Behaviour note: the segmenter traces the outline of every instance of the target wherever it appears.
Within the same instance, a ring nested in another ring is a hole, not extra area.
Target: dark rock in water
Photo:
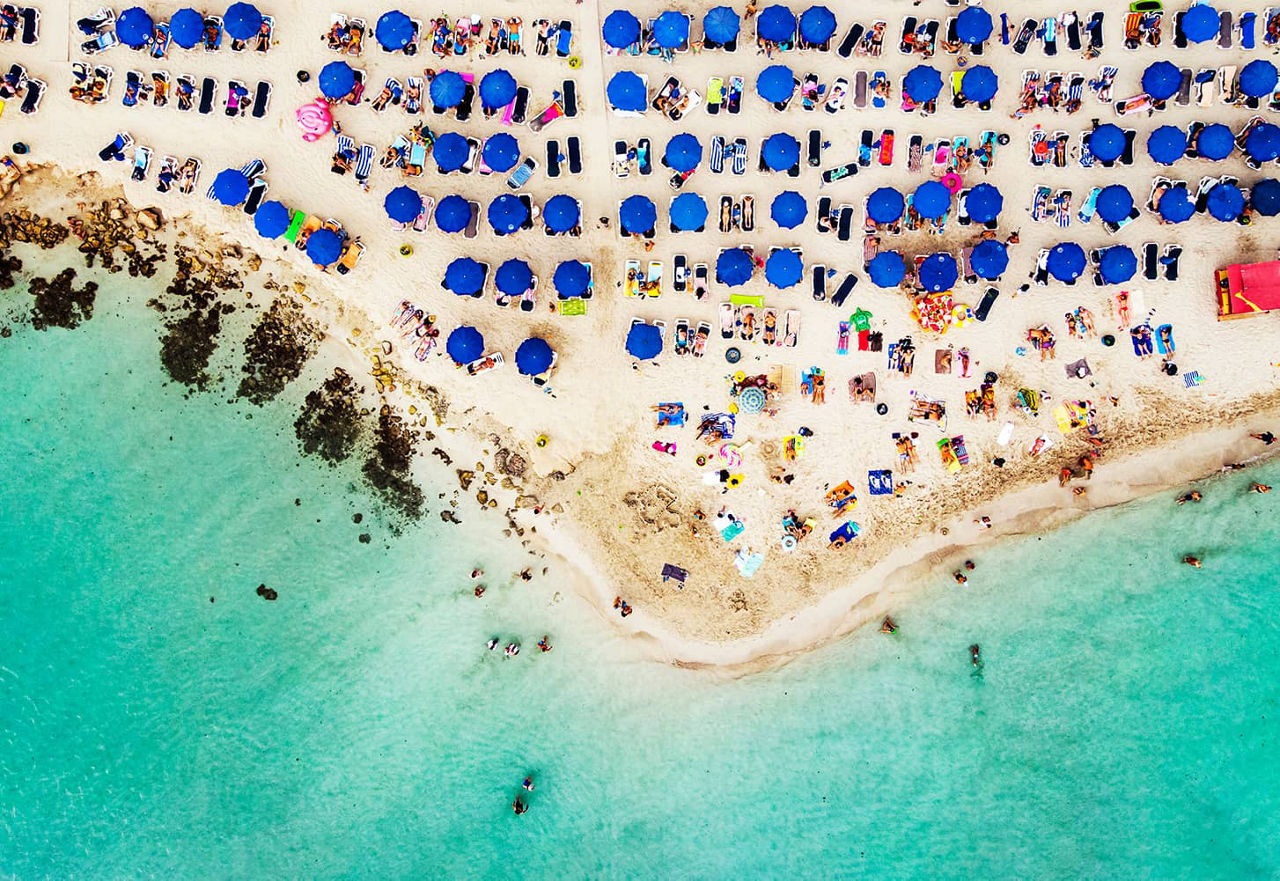
[[[318,324],[307,316],[299,302],[289,298],[277,298],[261,317],[244,344],[246,362],[243,367],[244,375],[236,395],[259,405],[275,398],[287,384],[299,376],[308,360],[316,353],[323,334]]]
[[[356,524],[360,524],[363,519],[363,514],[358,512],[353,515],[353,522]]]
[[[362,533],[358,538],[359,542],[365,544],[371,543],[371,534],[367,533]]]
[[[373,449],[363,468],[364,477],[380,494],[384,501],[410,519],[416,519],[421,516],[424,498],[422,490],[411,480],[410,471],[418,440],[418,432],[389,406],[384,405],[380,410]]]
[[[76,274],[74,269],[66,268],[52,280],[33,278],[28,289],[35,300],[32,309],[32,324],[38,331],[54,327],[73,329],[91,318],[97,289],[96,282],[87,282],[82,288],[76,289],[74,285]]]
[[[300,415],[294,423],[295,432],[304,453],[319,456],[331,464],[335,464],[348,458],[355,449],[363,429],[363,421],[358,399],[364,390],[340,367],[321,386],[307,395]]]
[[[173,381],[201,390],[207,388],[211,378],[207,371],[221,328],[221,316],[218,309],[205,311],[195,310],[166,322],[166,329],[161,339],[160,359],[166,372]]]
[[[23,269],[23,263],[21,259],[13,256],[6,255],[0,259],[0,290],[7,290],[13,288],[16,283],[14,273]]]
[[[279,595],[275,589],[268,587],[264,584],[260,584],[256,590],[256,594],[268,601],[276,601]]]

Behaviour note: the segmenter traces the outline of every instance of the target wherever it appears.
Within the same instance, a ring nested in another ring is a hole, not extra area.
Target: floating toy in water
[[[322,99],[303,105],[296,110],[296,123],[302,131],[304,141],[313,142],[332,131],[332,118],[329,107]]]

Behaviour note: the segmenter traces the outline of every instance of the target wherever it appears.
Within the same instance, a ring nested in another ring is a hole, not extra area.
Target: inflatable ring
[[[837,549],[845,547],[846,541],[843,537],[837,537],[831,544],[832,547]]]
[[[707,462],[707,457],[704,455],[700,455],[696,457],[696,462],[699,467],[705,466]]]
[[[578,69],[581,65],[581,58],[578,56],[571,56],[568,60],[568,66],[572,69]]]
[[[740,485],[742,481],[742,475],[731,475],[726,482],[729,487],[736,487]]]
[[[781,548],[785,551],[793,551],[797,546],[797,539],[792,535],[788,534],[783,536],[781,539]]]
[[[888,406],[884,403],[880,403],[876,405],[876,410],[877,414],[884,416],[888,411]]]
[[[407,257],[413,255],[413,247],[408,244],[404,244],[399,247],[399,252],[401,256]]]
[[[745,373],[741,371],[737,371],[733,376],[734,383],[741,383],[745,378]]]
[[[1101,342],[1104,346],[1109,347],[1113,346],[1115,343],[1115,337],[1109,334],[1108,334],[1101,337]]]
[[[741,354],[740,350],[736,347],[729,347],[725,353],[726,361],[731,364],[735,364],[740,360]]]
[[[537,447],[541,448],[545,448],[549,441],[548,437],[544,434],[537,437],[535,443]]]

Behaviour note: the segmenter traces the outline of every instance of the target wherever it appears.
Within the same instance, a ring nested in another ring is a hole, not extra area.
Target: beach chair
[[[252,216],[258,209],[269,187],[268,182],[263,177],[258,177],[251,183],[249,193],[242,207],[243,212]]]
[[[202,167],[202,163],[194,157],[188,157],[178,172],[179,190],[180,194],[189,195],[194,191],[199,179]]]
[[[372,169],[375,152],[374,146],[370,144],[362,144],[356,156],[355,177],[356,182],[364,188],[368,190],[368,181]]]
[[[26,91],[19,111],[24,114],[33,114],[37,112],[46,89],[46,84],[41,79],[27,78],[26,83]]]
[[[223,22],[221,16],[210,15],[205,17],[204,25],[203,46],[206,52],[217,52],[221,47],[223,36]]]
[[[138,182],[143,182],[146,178],[152,156],[152,150],[148,147],[139,145],[135,147],[133,166],[131,174],[131,180]]]
[[[204,77],[201,82],[199,101],[197,109],[201,115],[207,115],[211,113],[218,89],[218,81],[212,77]]]

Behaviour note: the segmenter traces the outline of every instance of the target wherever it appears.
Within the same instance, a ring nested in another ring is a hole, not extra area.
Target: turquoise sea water
[[[898,618],[899,635],[859,632],[774,672],[732,681],[640,661],[599,617],[550,578],[511,583],[524,557],[493,542],[499,525],[470,515],[462,528],[431,521],[396,537],[380,525],[356,487],[355,469],[329,471],[298,459],[290,427],[298,396],[258,411],[227,403],[225,393],[189,397],[161,381],[153,316],[120,302],[112,279],[91,322],[75,332],[18,330],[0,345],[0,504],[0,873],[21,877],[723,877],[731,874],[920,877],[1266,877],[1280,872],[1280,650],[1277,498],[1244,493],[1250,474],[1209,481],[1203,505],[1178,509],[1167,495],[983,553],[969,586],[958,589],[944,572]],[[528,815],[513,817],[509,804],[526,771],[538,780]],[[521,638],[526,649],[513,661],[483,648],[490,635]],[[489,595],[477,601],[465,573],[478,562],[488,570]],[[981,642],[985,668],[975,676],[966,648]],[[1177,563],[1191,549],[1208,561],[1201,572]],[[260,581],[280,590],[275,604],[254,595]],[[556,650],[539,656],[533,642],[547,632]]]

